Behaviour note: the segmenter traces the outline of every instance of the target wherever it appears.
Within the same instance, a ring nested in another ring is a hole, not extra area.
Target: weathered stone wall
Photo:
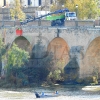
[[[95,27],[94,23],[95,22],[91,20],[91,21],[86,20],[88,21],[82,21],[78,20],[76,21],[74,20],[70,21],[66,20],[65,23],[65,25],[61,27]],[[36,21],[29,22],[26,24],[24,25],[31,26],[33,25],[34,26],[47,26],[45,27],[51,26],[51,21],[47,20],[34,20]],[[12,26],[13,27],[20,24],[18,21],[15,21],[11,20],[13,21],[9,20],[5,20],[3,21],[4,20],[0,21],[0,25],[1,27],[4,23],[5,28],[7,26]],[[60,26],[59,25],[59,27],[60,27]]]
[[[29,46],[26,46],[30,48],[28,49],[27,49],[30,53],[31,54],[35,54],[34,57],[42,58],[38,61],[38,62],[41,62],[43,65],[43,59],[42,59],[45,55],[47,51],[52,53],[55,64],[55,66],[58,66],[57,63],[62,62],[64,63],[59,67],[65,68],[63,67],[66,67],[70,60],[71,61],[74,57],[78,63],[79,69],[79,73],[80,77],[84,77],[91,76],[95,66],[95,69],[98,69],[99,74],[100,72],[100,66],[99,62],[100,54],[99,56],[100,48],[99,50],[100,44],[99,45],[100,39],[100,29],[95,27],[58,27],[54,27],[30,26],[23,26],[22,29],[23,29],[23,33],[22,37],[24,37],[25,38],[23,44],[24,45],[26,45],[27,42]],[[13,27],[14,28],[10,28],[0,29],[0,30],[4,38],[5,35],[6,44],[15,42],[15,38],[18,45],[22,44],[20,40],[18,39],[20,36],[18,36],[17,37],[15,28]],[[70,66],[74,67],[75,65],[73,64]],[[37,62],[37,61],[35,61],[37,59],[34,59],[34,62]],[[41,65],[38,66],[42,65],[40,63],[37,63]]]

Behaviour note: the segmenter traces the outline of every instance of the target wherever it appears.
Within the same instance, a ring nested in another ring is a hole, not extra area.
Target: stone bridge
[[[38,26],[22,26],[23,33],[21,36],[17,35],[16,34],[16,29],[15,27],[11,27],[1,28],[0,31],[4,40],[6,44],[10,44],[10,47],[13,42],[15,42],[20,48],[24,49],[29,52],[30,56],[28,67],[36,67],[47,66],[47,67],[51,66],[55,68],[56,70],[57,68],[64,69],[67,73],[67,69],[77,69],[73,72],[78,74],[80,78],[90,76],[93,74],[94,70],[97,70],[99,74],[100,72],[100,32],[100,28],[96,27],[56,27]]]

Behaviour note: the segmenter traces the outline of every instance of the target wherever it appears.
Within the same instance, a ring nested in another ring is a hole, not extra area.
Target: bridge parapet
[[[65,23],[65,25],[61,27],[94,27],[95,25],[94,20],[72,20],[70,21],[66,20]],[[45,20],[39,20],[31,22],[30,22],[25,25],[29,26],[33,26],[31,25],[36,26],[47,26],[45,27],[49,26],[47,27],[51,26],[51,21]],[[12,20],[7,20],[3,21],[0,21],[0,25],[2,28],[3,23],[6,28],[6,26],[13,27],[17,25],[21,25],[20,24],[18,21],[12,21],[14,20],[10,21]],[[57,27],[56,25],[55,27]],[[58,27],[60,27],[59,25]]]

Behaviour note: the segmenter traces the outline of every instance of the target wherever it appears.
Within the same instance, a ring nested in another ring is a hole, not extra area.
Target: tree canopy
[[[7,66],[6,66],[8,69],[13,67],[17,67],[15,68],[21,67],[21,65],[22,65],[26,62],[24,61],[28,61],[29,55],[29,53],[24,50],[23,50],[20,48],[14,43],[13,45],[9,50],[7,56]]]
[[[12,19],[16,19],[23,20],[25,19],[25,14],[22,10],[22,6],[21,5],[20,0],[14,0],[12,3],[13,6],[12,7],[10,10],[11,15]]]
[[[51,11],[58,10],[56,9],[61,9],[63,4],[64,6],[64,8],[68,8],[70,12],[77,12],[78,18],[81,19],[94,19],[100,16],[100,9],[98,7],[98,0],[57,0],[57,2],[52,4],[51,9]],[[77,9],[76,6],[76,5],[78,5]]]
[[[99,16],[100,15],[100,11],[98,7],[98,0],[69,0],[71,1],[67,0],[66,0],[65,7],[66,7],[71,11],[76,11],[76,5],[78,5],[78,9],[77,7],[78,12],[78,16],[80,19],[84,19],[84,18],[88,19],[92,19],[93,17],[93,19]]]

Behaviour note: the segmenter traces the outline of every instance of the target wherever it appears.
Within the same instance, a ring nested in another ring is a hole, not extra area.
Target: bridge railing
[[[78,22],[76,21],[78,24],[78,26],[82,27],[80,26],[88,27],[86,26],[92,27],[96,26],[95,25],[94,21],[95,22],[94,20],[78,20]]]
[[[7,20],[7,22],[5,19],[4,21],[0,21],[0,27],[4,27],[2,26],[8,27],[6,26],[10,27],[14,27],[16,24],[15,25],[16,22],[15,21],[11,21]]]
[[[66,20],[65,23],[64,27],[94,27],[95,25],[95,21],[93,20],[74,20],[76,21],[72,20],[68,20],[70,21]],[[45,20],[39,20],[31,22],[30,22],[25,25],[32,26],[47,26],[47,27],[51,26],[51,21]],[[4,26],[5,27],[9,27],[7,26],[12,27],[16,27],[14,26],[19,25],[21,24],[17,21],[11,20],[3,20],[5,21],[0,21],[0,27]],[[53,26],[52,25],[52,27],[53,27]]]

